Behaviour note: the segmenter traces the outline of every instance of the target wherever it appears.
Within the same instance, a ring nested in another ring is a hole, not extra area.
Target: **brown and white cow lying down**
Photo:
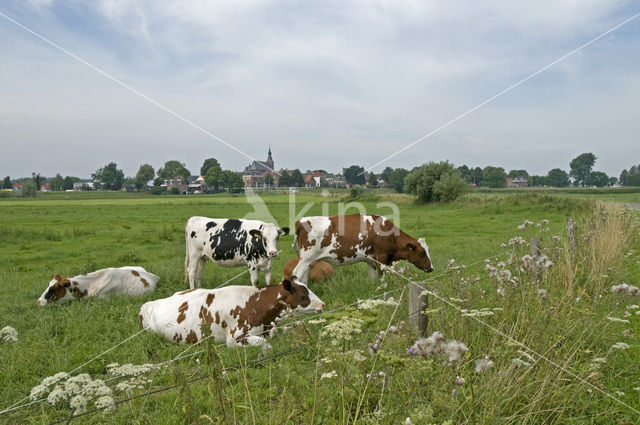
[[[281,284],[259,288],[248,286],[230,286],[214,289],[191,289],[176,293],[170,297],[148,302],[142,305],[139,315],[143,327],[164,336],[168,341],[194,343],[201,339],[201,326],[203,322],[209,325],[214,339],[219,342],[226,342],[227,346],[246,345],[261,345],[267,342],[265,338],[275,321],[288,312],[298,313],[322,311],[326,305],[304,285],[294,280],[284,280]]]
[[[325,261],[321,260],[312,263],[309,273],[309,280],[315,282],[321,282],[327,279],[335,273],[331,265]],[[298,256],[297,258],[293,258],[287,261],[284,268],[283,279],[289,279],[293,274],[294,269],[298,264],[300,259]]]
[[[361,262],[368,262],[370,277],[375,280],[377,274],[382,277],[385,269],[380,264],[388,266],[399,260],[407,260],[418,268],[427,272],[433,271],[429,250],[424,238],[416,239],[403,232],[384,216],[353,214],[352,215],[304,217],[296,222],[293,248],[298,242],[300,261],[293,272],[302,282],[306,282],[311,264],[316,261],[323,260],[333,265],[346,265]]]
[[[71,277],[65,277],[55,273],[48,287],[38,300],[38,305],[43,306],[49,303],[65,300],[78,299],[90,297],[104,298],[117,295],[124,295],[137,296],[152,292],[156,289],[159,277],[146,271],[143,267],[123,267],[119,268],[106,268],[88,274]]]

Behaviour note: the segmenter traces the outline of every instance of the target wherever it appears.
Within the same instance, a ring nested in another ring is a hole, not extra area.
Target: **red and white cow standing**
[[[106,268],[88,274],[71,277],[65,277],[55,273],[47,288],[38,300],[38,305],[42,306],[53,302],[90,297],[104,298],[117,295],[137,296],[153,292],[156,288],[159,277],[146,271],[143,267],[123,267],[119,268]]]
[[[201,326],[203,322],[210,327],[214,340],[220,342],[226,342],[227,346],[246,345],[262,345],[274,322],[285,314],[291,312],[295,314],[314,311],[321,312],[326,305],[311,291],[305,285],[295,282],[295,278],[291,280],[284,280],[281,284],[263,287],[259,289],[251,286],[230,286],[214,289],[190,289],[176,293],[170,297],[148,302],[142,305],[139,315],[142,326],[163,336],[170,341],[192,343],[199,341],[201,337]]]
[[[374,215],[351,214],[353,215],[304,217],[296,222],[293,248],[298,243],[300,260],[293,272],[302,282],[306,282],[311,265],[316,261],[323,260],[333,265],[346,265],[362,262],[368,263],[370,277],[375,280],[376,274],[383,276],[385,266],[390,266],[394,261],[407,260],[425,272],[432,272],[433,268],[429,254],[429,248],[424,238],[416,239],[406,234],[385,217]]]

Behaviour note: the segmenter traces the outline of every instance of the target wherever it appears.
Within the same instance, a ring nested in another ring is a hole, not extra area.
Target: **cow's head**
[[[418,239],[407,242],[404,248],[406,251],[407,260],[420,269],[426,272],[432,272],[433,268],[430,257],[429,252],[429,248],[423,237]]]
[[[253,241],[262,243],[269,257],[275,257],[278,253],[278,240],[281,235],[287,235],[290,229],[287,227],[280,228],[274,224],[270,223],[262,224],[259,229],[250,230],[249,233]]]
[[[53,279],[49,282],[48,287],[40,297],[38,300],[38,305],[43,306],[49,303],[60,301],[60,300],[73,299],[72,291],[70,289],[71,283],[69,279],[58,274],[54,274]]]
[[[319,312],[323,311],[326,305],[322,300],[318,297],[305,285],[298,281],[294,275],[289,279],[285,279],[281,284],[284,290],[284,295],[282,299],[295,314],[301,314],[311,312]]]

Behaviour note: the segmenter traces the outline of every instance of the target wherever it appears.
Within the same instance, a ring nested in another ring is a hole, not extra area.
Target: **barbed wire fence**
[[[385,290],[381,293],[364,299],[360,299],[336,308],[308,316],[303,319],[294,320],[290,323],[304,323],[326,314],[334,313],[350,307],[355,307],[361,302],[383,298],[402,290],[406,289],[405,285],[401,287],[389,290]],[[165,366],[179,360],[192,357],[204,353],[204,348],[189,354],[184,354],[214,335],[209,335],[188,347],[170,360],[155,364],[158,367]],[[74,369],[69,374],[73,373],[137,336],[150,327],[146,327],[113,346]],[[310,345],[302,344],[287,350],[245,364],[251,365],[281,357],[291,353],[299,351]],[[17,405],[30,397],[26,396],[8,408],[0,411],[0,415],[21,409],[48,400],[43,398]],[[114,402],[117,405],[139,398],[167,391],[177,387],[173,385],[164,388],[152,390],[145,393]],[[504,251],[465,265],[465,268],[469,268],[492,259],[498,258],[510,253],[512,251]],[[423,285],[454,272],[454,269],[448,269],[443,272],[420,281]],[[101,410],[96,409],[68,417],[51,423],[59,423],[74,419]],[[385,273],[389,271],[411,282],[419,284],[399,273],[392,268],[380,263]],[[248,268],[213,289],[222,287],[248,272]],[[106,383],[128,376],[123,374],[105,379]],[[188,383],[204,379],[206,375],[187,381]],[[403,315],[404,320],[420,312]],[[244,366],[239,364],[227,369],[234,370]],[[223,347],[227,344],[223,343],[215,345],[215,349]],[[446,300],[448,304],[458,307]],[[424,289],[431,294],[430,290]],[[267,334],[269,330],[262,333]],[[445,299],[435,295],[440,299]]]

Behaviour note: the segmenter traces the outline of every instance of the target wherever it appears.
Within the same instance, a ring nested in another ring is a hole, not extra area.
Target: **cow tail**
[[[298,242],[300,227],[301,227],[300,222],[298,219],[295,224],[295,228],[294,239],[292,244],[292,248],[295,249]]]

